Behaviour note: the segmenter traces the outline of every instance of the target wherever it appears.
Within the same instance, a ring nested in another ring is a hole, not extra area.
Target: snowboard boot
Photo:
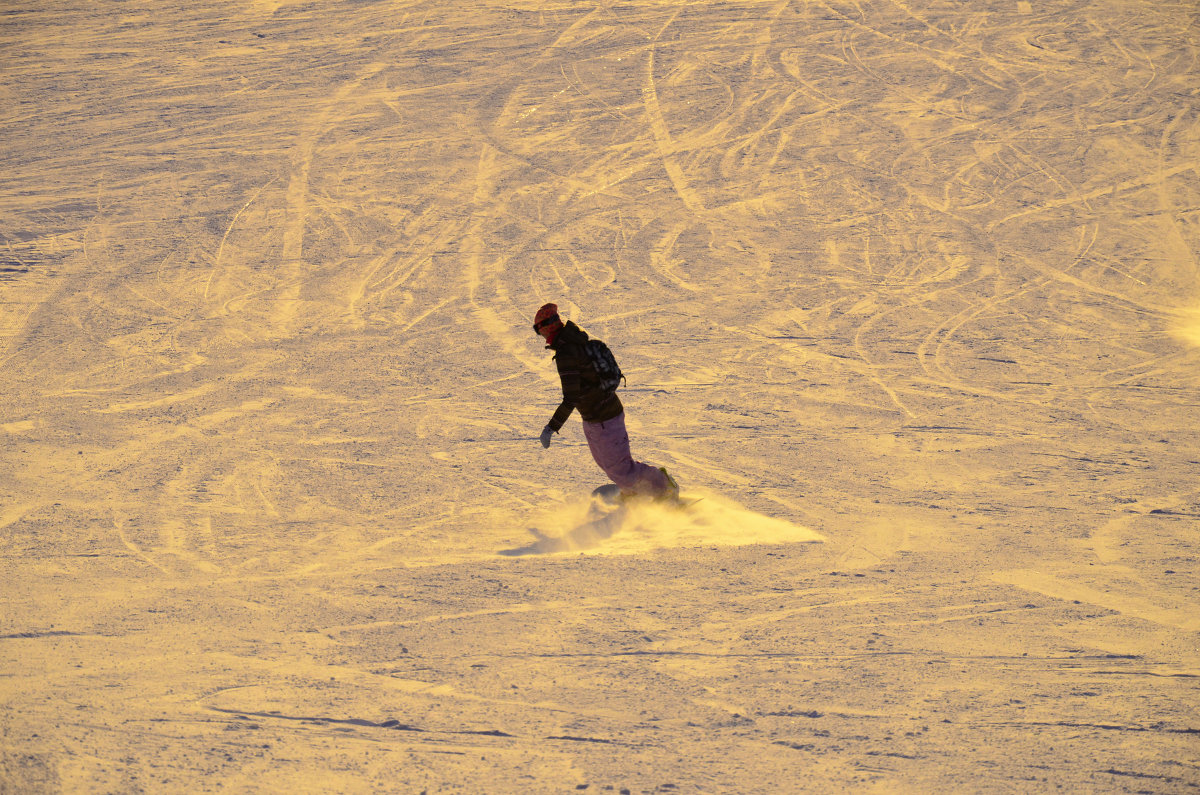
[[[656,494],[656,500],[664,502],[679,502],[679,487],[677,482],[665,467],[659,467],[659,471],[664,475],[667,483],[667,488],[657,496]]]

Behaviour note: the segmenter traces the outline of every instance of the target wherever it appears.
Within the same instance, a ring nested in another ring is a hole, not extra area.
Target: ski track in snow
[[[315,791],[939,791],[981,789],[1193,792],[1200,788],[1196,532],[1200,501],[1200,121],[1195,8],[1186,3],[1060,1],[623,3],[157,3],[129,0],[116,9],[60,3],[14,6],[3,13],[0,208],[0,738],[0,791],[190,791],[200,780],[222,788]],[[629,380],[623,394],[635,456],[669,468],[698,503],[683,512],[642,505],[601,526],[589,521],[587,494],[601,482],[574,418],[546,452],[535,437],[559,399],[555,369],[528,324],[546,300],[612,346]]]

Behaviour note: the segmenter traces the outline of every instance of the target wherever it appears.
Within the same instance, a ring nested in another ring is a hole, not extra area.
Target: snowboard
[[[701,498],[686,498],[679,494],[673,498],[657,500],[651,497],[635,497],[631,499],[622,499],[620,488],[616,484],[610,483],[595,488],[591,494],[593,512],[607,513],[641,500],[653,503],[680,508],[686,508],[699,502]]]

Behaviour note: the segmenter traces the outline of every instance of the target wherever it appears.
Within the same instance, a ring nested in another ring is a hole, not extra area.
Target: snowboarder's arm
[[[551,429],[557,433],[569,418],[579,401],[582,391],[579,365],[570,358],[560,353],[555,359],[562,385],[563,399],[548,424]]]
[[[555,433],[559,432],[561,428],[569,418],[575,407],[574,404],[564,400],[559,406],[548,423],[548,427],[552,429]]]

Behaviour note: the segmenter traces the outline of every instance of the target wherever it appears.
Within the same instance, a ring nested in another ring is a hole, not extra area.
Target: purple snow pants
[[[665,491],[668,487],[667,479],[662,472],[655,468],[632,458],[628,434],[626,429],[624,412],[605,422],[583,422],[584,433],[594,460],[610,479],[625,493],[657,494]]]

